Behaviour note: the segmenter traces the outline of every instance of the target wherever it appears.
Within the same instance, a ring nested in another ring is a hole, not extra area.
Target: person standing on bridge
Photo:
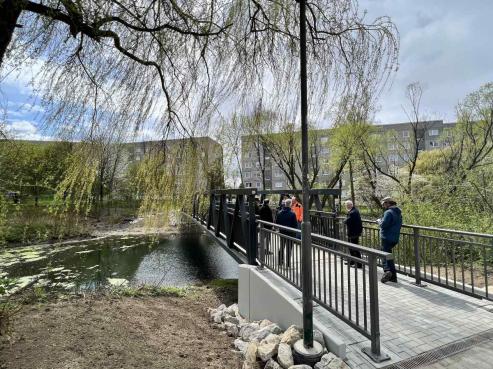
[[[347,211],[348,211],[347,216],[344,222],[346,224],[348,241],[351,243],[358,245],[359,243],[359,237],[361,236],[363,228],[362,223],[361,217],[358,209],[356,208],[351,200],[347,200],[345,203]],[[361,259],[361,252],[357,250],[351,249],[349,251],[351,256]],[[356,265],[357,268],[362,268],[362,263],[356,263],[352,260],[348,263],[352,266]]]
[[[303,220],[303,207],[300,202],[299,199],[294,196],[293,196],[291,200],[292,202],[291,209],[294,213],[296,215],[296,219],[298,223],[298,228],[301,229],[301,224]]]
[[[397,207],[397,203],[390,197],[385,197],[382,201],[382,205],[385,210],[383,218],[377,220],[380,228],[381,247],[382,251],[392,253],[393,248],[398,244],[399,240],[402,223],[402,215],[401,210]],[[385,273],[381,280],[382,283],[391,282],[397,282],[397,276],[394,260],[384,260],[383,268]]]
[[[260,208],[259,212],[259,216],[260,220],[271,223],[273,223],[273,216],[272,211],[269,205],[269,199],[264,199],[262,206]],[[267,232],[265,235],[265,246],[266,254],[271,254],[270,249],[270,243],[271,237],[270,233]],[[272,225],[264,225],[263,227],[269,230],[272,230]]]
[[[278,214],[276,220],[276,224],[286,227],[293,228],[297,229],[298,225],[296,215],[292,212],[291,208],[292,204],[291,199],[286,199],[284,206]],[[285,248],[287,252],[287,258],[286,263],[288,268],[290,267],[290,263],[291,251],[293,246],[292,241],[281,236],[280,248],[278,255],[278,262],[280,266],[284,266],[284,262]],[[281,235],[292,237],[296,237],[296,232],[290,231],[286,229],[281,228],[280,231]]]

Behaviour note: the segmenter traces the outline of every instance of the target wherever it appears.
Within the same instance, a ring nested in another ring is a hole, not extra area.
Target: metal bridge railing
[[[403,224],[401,229],[400,240],[393,252],[397,271],[415,278],[415,284],[420,285],[424,282],[430,283],[476,297],[493,300],[491,292],[493,281],[493,235],[438,228]],[[310,213],[313,224],[328,224],[332,227],[319,226],[316,233],[347,240],[347,233],[343,217],[338,217],[333,213],[315,211]],[[380,230],[376,221],[363,220],[363,232],[360,239],[360,244],[373,249],[380,249]]]
[[[371,341],[371,347],[363,349],[367,354],[376,359],[381,360],[378,290],[377,266],[379,258],[391,259],[393,255],[381,251],[359,246],[343,241],[312,233],[312,253],[313,297],[316,302],[356,330]],[[281,277],[296,288],[301,290],[301,230],[289,228],[258,220],[259,228],[259,262],[261,267],[266,267]],[[362,255],[360,259],[349,254],[349,249],[359,250]]]

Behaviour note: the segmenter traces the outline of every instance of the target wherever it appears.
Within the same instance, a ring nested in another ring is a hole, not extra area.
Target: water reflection
[[[54,287],[92,289],[108,282],[108,278],[124,279],[135,285],[145,284],[182,286],[217,278],[237,278],[237,264],[220,246],[203,234],[197,226],[185,225],[180,235],[156,239],[144,236],[117,237],[96,241],[90,241],[75,245],[52,247],[43,247],[27,250],[6,249],[0,252],[0,273],[26,283],[34,278],[39,279],[38,284]],[[30,259],[23,258],[23,255],[31,255]]]

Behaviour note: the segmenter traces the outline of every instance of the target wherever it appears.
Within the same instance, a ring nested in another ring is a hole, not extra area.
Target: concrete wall
[[[290,285],[272,272],[266,269],[260,270],[254,266],[243,264],[239,266],[238,304],[241,315],[251,321],[258,320],[267,319],[278,324],[281,328],[286,329],[292,324],[302,327],[303,320],[302,317],[301,292]],[[327,349],[344,359],[346,356],[346,345],[338,335],[320,323],[316,317],[314,317],[314,327],[323,333]]]

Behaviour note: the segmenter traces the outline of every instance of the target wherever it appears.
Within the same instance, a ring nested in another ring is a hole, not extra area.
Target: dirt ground
[[[16,317],[13,326],[14,332],[10,341],[0,342],[0,369],[68,369],[173,368],[227,368],[232,369],[241,368],[240,358],[231,348],[232,338],[228,337],[222,332],[211,327],[207,319],[206,307],[217,307],[221,302],[230,303],[230,298],[215,289],[202,287],[182,297],[118,297],[92,295],[70,301],[42,303],[26,305]]]

